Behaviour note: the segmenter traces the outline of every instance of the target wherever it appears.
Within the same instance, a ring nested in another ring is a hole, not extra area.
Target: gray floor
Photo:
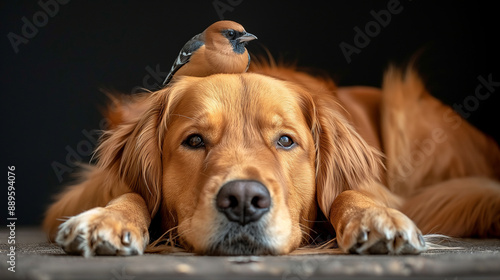
[[[0,279],[101,279],[124,280],[151,279],[248,279],[252,278],[265,279],[292,279],[296,280],[317,279],[360,279],[368,277],[378,277],[382,279],[401,278],[465,279],[500,279],[500,240],[484,240],[464,239],[445,244],[451,246],[459,246],[463,249],[433,250],[417,256],[368,256],[346,255],[321,255],[265,257],[211,257],[187,255],[163,255],[149,254],[131,257],[96,257],[86,259],[82,257],[65,255],[61,249],[45,241],[44,235],[40,230],[32,228],[17,228],[15,234],[15,272],[9,271],[9,251],[11,245],[7,244],[9,232],[4,229],[0,230]]]

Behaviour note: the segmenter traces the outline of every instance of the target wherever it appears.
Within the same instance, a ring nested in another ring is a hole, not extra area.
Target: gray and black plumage
[[[182,48],[163,84],[164,87],[169,83],[174,76],[179,76],[184,75],[200,77],[218,73],[241,73],[246,72],[250,63],[250,55],[245,47],[248,42],[258,38],[254,35],[249,33],[238,23],[231,21],[218,21],[210,26],[203,32],[190,39]]]

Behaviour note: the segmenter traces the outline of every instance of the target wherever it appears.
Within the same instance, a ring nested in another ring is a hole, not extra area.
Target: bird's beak
[[[258,38],[254,35],[250,33],[246,32],[243,35],[238,38],[238,41],[241,42],[246,42],[251,41],[256,39]]]

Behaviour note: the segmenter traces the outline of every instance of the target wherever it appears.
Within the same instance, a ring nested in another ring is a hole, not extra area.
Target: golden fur
[[[422,252],[426,247],[420,231],[459,237],[471,236],[500,237],[500,152],[495,142],[468,124],[448,107],[427,93],[418,75],[412,70],[402,71],[392,68],[386,73],[382,90],[366,87],[339,88],[329,79],[316,77],[289,67],[254,65],[250,73],[213,75],[205,78],[181,77],[165,88],[135,99],[115,100],[115,109],[108,112],[112,128],[104,133],[96,152],[98,164],[84,172],[82,182],[67,189],[48,210],[44,223],[47,234],[68,252],[87,255],[142,253],[149,240],[148,228],[156,228],[158,233],[171,232],[170,241],[187,250],[200,254],[286,254],[312,242],[313,229],[323,218],[335,229],[339,246],[344,252],[405,254]],[[227,221],[213,203],[221,186],[233,180],[252,180],[260,182],[268,189],[272,202],[269,212],[251,226],[239,227]],[[201,134],[206,143],[204,149],[188,149],[181,143],[191,134]],[[296,144],[291,150],[282,149],[275,144],[280,135],[290,136]],[[61,225],[62,217],[72,217]]]

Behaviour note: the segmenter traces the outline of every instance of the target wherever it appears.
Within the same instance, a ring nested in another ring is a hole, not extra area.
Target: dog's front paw
[[[123,212],[114,211],[101,207],[97,207],[70,218],[67,221],[60,225],[58,234],[56,238],[56,243],[64,249],[68,254],[79,254],[88,257],[95,255],[133,255],[142,254],[149,241],[149,234],[147,229],[139,228],[135,223],[128,221]]]
[[[345,252],[361,254],[417,254],[426,250],[425,242],[420,231],[412,221],[402,213],[394,209],[382,207],[372,207],[363,210],[350,220],[345,227],[341,235],[337,235],[338,244]]]

